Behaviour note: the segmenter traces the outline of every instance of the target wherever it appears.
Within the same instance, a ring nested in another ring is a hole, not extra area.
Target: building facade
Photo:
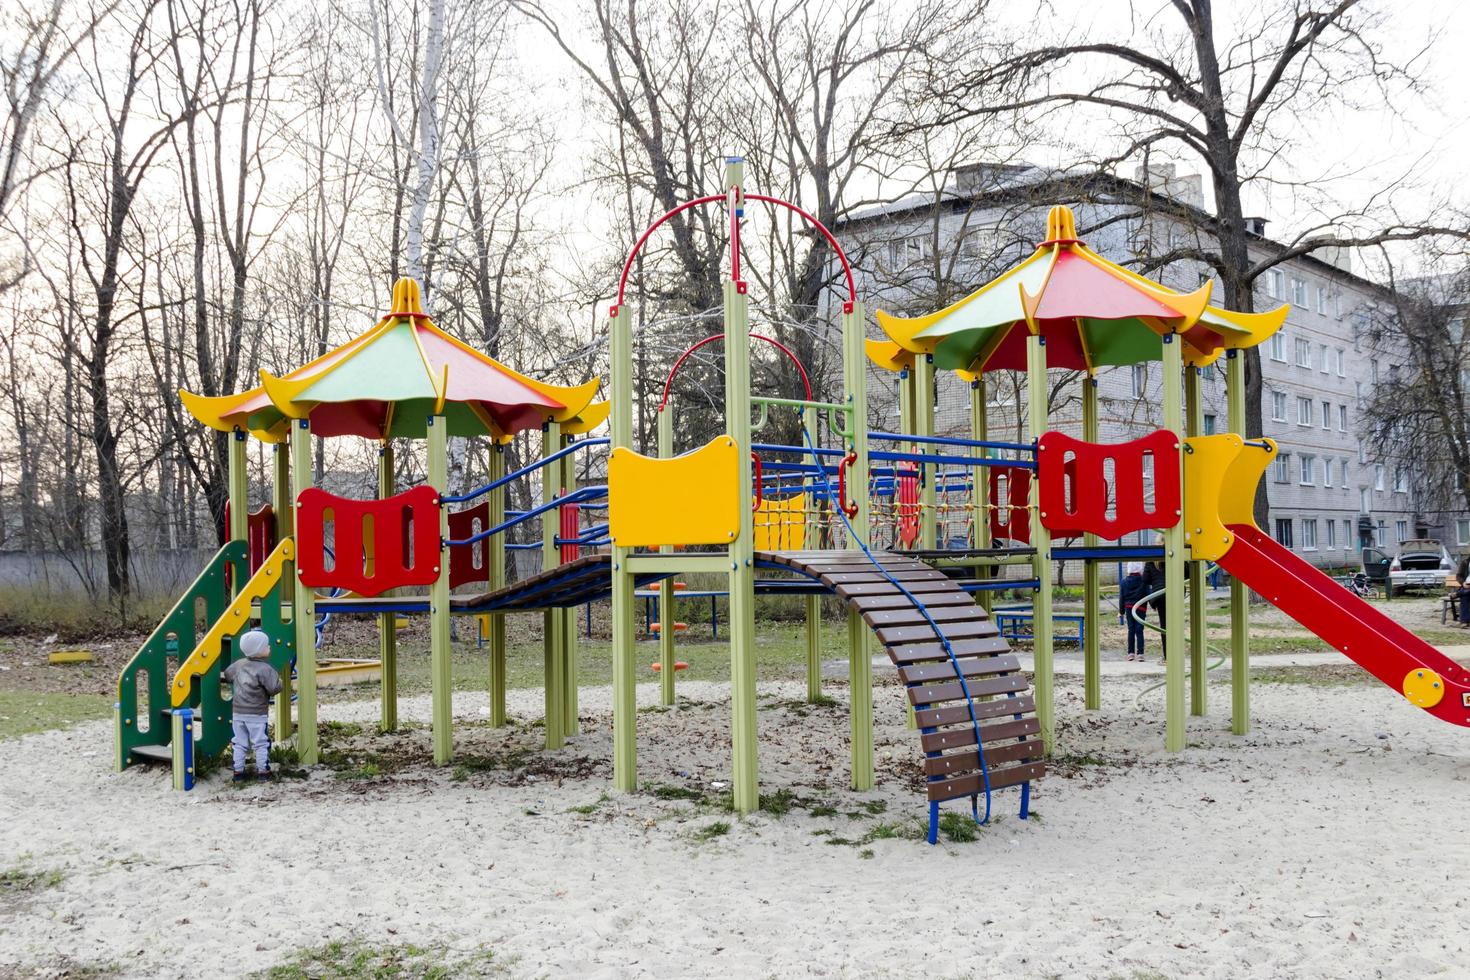
[[[1327,250],[1284,260],[1257,279],[1256,310],[1290,304],[1285,326],[1261,348],[1265,434],[1278,442],[1280,452],[1268,476],[1269,534],[1315,564],[1326,567],[1358,565],[1364,546],[1394,553],[1397,543],[1412,537],[1437,537],[1453,552],[1470,550],[1470,514],[1428,507],[1413,465],[1391,459],[1364,441],[1361,412],[1376,385],[1395,381],[1404,357],[1372,345],[1367,325],[1393,308],[1385,288],[1354,272],[1348,254]],[[1031,252],[1044,235],[1045,214],[1053,204],[1068,204],[1076,214],[1080,236],[1097,252],[1186,292],[1213,278],[1208,265],[1189,257],[1192,251],[1212,251],[1210,216],[1201,208],[1200,177],[1176,177],[1169,168],[1132,181],[1114,178],[1065,179],[1037,168],[1008,165],[960,169],[942,195],[911,198],[856,214],[836,229],[843,243],[851,242],[860,289],[870,306],[905,315],[928,313],[958,300]],[[1100,440],[1113,443],[1135,438],[1163,426],[1158,363],[1098,370]],[[1023,372],[996,371],[986,377],[993,437],[1023,440],[1026,398]],[[938,434],[965,435],[969,427],[969,386],[950,372],[940,372],[936,390]],[[1078,435],[1081,427],[1080,373],[1052,371],[1051,426]],[[1201,372],[1205,433],[1225,428],[1224,366]],[[895,417],[896,378],[875,368],[869,387],[874,422]],[[1251,260],[1260,261],[1285,250],[1265,235],[1265,220],[1251,219]]]

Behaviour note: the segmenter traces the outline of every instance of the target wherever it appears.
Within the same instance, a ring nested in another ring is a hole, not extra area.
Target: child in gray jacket
[[[267,635],[258,628],[242,633],[236,645],[244,657],[227,666],[221,678],[232,685],[233,727],[233,782],[243,782],[248,778],[245,767],[248,750],[254,750],[257,779],[270,780],[269,756],[270,742],[267,727],[270,699],[284,688],[279,673],[269,663],[270,641]]]

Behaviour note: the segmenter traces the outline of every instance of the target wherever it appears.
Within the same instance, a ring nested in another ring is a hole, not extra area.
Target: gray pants
[[[270,741],[267,729],[267,716],[237,716],[232,719],[233,735],[233,768],[235,772],[244,772],[246,764],[247,751],[253,750],[255,754],[256,770],[263,773],[269,771],[269,761]]]

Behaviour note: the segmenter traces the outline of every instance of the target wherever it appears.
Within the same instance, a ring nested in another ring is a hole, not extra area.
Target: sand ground
[[[1060,751],[1050,775],[1034,787],[1032,821],[1016,820],[1017,792],[997,792],[993,821],[974,842],[927,846],[906,836],[923,816],[913,734],[905,730],[897,687],[877,689],[879,787],[866,794],[846,790],[846,689],[834,683],[835,705],[806,708],[792,683],[762,686],[761,761],[764,791],[792,790],[790,812],[733,818],[717,802],[727,776],[728,707],[724,685],[687,683],[681,709],[640,714],[640,779],[660,792],[610,795],[609,690],[582,691],[583,734],[558,753],[538,753],[540,692],[512,691],[511,709],[523,723],[497,732],[484,726],[484,697],[456,697],[462,767],[444,770],[421,764],[427,732],[339,739],[339,770],[362,759],[400,757],[403,767],[357,779],[320,767],[303,779],[238,789],[214,777],[189,794],[171,793],[160,770],[110,771],[110,728],[98,722],[9,741],[0,754],[0,861],[61,872],[56,888],[0,902],[0,975],[69,975],[104,966],[131,977],[235,976],[285,961],[294,950],[337,938],[439,944],[451,951],[489,949],[507,976],[824,976],[1303,977],[1469,975],[1470,740],[1380,687],[1351,679],[1255,685],[1251,735],[1228,734],[1228,685],[1211,684],[1211,714],[1190,720],[1188,750],[1172,757],[1162,751],[1161,691],[1133,703],[1157,670],[1111,663],[1101,712],[1083,713],[1075,675],[1059,684]],[[329,720],[372,722],[375,703],[328,705]],[[404,699],[404,718],[427,719],[427,698]],[[645,684],[639,701],[652,707],[657,688]]]

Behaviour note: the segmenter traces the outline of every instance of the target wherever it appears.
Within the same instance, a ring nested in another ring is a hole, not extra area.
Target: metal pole
[[[506,658],[505,617],[504,613],[490,613],[489,618],[489,661],[488,666],[489,712],[488,720],[491,727],[499,728],[506,724]],[[505,536],[501,534],[486,539],[487,590],[493,592],[503,588],[507,582]],[[502,486],[488,492],[488,526],[494,527],[505,521],[505,488]],[[489,456],[488,479],[492,483],[504,477],[506,470],[504,446],[498,442],[492,446]]]
[[[821,597],[817,595],[805,596],[807,701],[814,704],[822,697],[821,684]],[[811,549],[815,547],[820,531],[815,493],[807,491],[805,495],[806,502],[804,548]],[[807,406],[802,412],[802,424],[810,439],[813,446],[819,445],[818,418],[816,410]]]
[[[676,701],[674,616],[675,606],[674,579],[670,577],[662,581],[658,587],[661,595],[659,606],[660,618],[660,684],[661,704],[673,705]],[[658,457],[666,459],[673,457],[673,414],[672,405],[666,403],[658,412]],[[659,547],[660,553],[672,553],[674,548],[670,545]]]
[[[935,375],[932,357],[926,354],[916,354],[914,358],[914,372],[913,393],[915,410],[914,415],[914,434],[931,438],[935,433]],[[919,548],[931,551],[937,547],[936,479],[939,470],[932,464],[924,463],[919,468],[920,493]]]
[[[615,538],[612,542],[612,581],[611,586],[613,681],[613,784],[618,791],[631,792],[637,789],[636,730],[636,609],[632,575],[626,564],[633,549],[618,545]],[[610,436],[612,448],[632,448],[632,409],[633,391],[630,310],[620,305],[613,311],[610,321],[610,388],[612,404],[610,414]]]
[[[733,800],[735,812],[743,814],[757,810],[759,802],[757,759],[756,658],[755,654],[752,467],[749,452],[751,437],[749,374],[749,337],[748,302],[743,283],[726,281],[724,291],[726,350],[726,430],[739,448],[737,477],[739,489],[739,532],[730,547],[729,598],[730,611],[732,774]]]
[[[452,655],[450,613],[449,558],[446,543],[448,539],[448,510],[442,503],[438,506],[440,543],[438,558],[438,577],[430,587],[432,747],[435,765],[446,765],[451,761],[453,753],[452,710]],[[427,420],[427,481],[440,497],[446,492],[448,476],[447,419],[439,414]]]
[[[249,511],[246,448],[247,433],[236,426],[228,437],[228,495],[230,507],[230,517],[228,535],[231,540],[243,540],[247,537]],[[237,594],[246,582],[236,580],[233,584],[234,590]]]
[[[380,697],[381,701],[380,730],[384,732],[396,731],[398,727],[398,715],[397,682],[398,676],[396,630],[396,613],[385,612],[378,615],[380,659]],[[385,439],[379,451],[378,490],[379,499],[386,499],[395,493],[395,463],[393,446],[390,439]]]
[[[283,443],[273,445],[273,509],[276,526],[276,538],[278,542],[294,534],[294,513],[290,483],[290,445]],[[284,741],[293,737],[292,703],[294,695],[294,684],[290,670],[282,671],[282,690],[276,697],[275,704],[276,726],[275,737],[277,741]],[[290,575],[294,578],[294,563],[288,566]]]
[[[544,720],[545,748],[558,749],[564,745],[565,720],[563,716],[565,668],[560,637],[562,620],[555,608],[543,610]],[[559,509],[551,508],[542,515],[542,569],[549,570],[560,564],[559,551],[555,541],[559,531]],[[542,505],[550,505],[562,495],[561,467],[554,463],[541,468]],[[552,456],[560,446],[560,425],[549,421],[543,428],[543,459]]]
[[[972,468],[972,497],[974,528],[973,538],[977,549],[986,549],[992,546],[990,523],[990,489],[988,468],[981,466]],[[970,386],[971,438],[976,441],[988,441],[988,421],[987,384],[982,373]],[[987,613],[991,611],[993,599],[991,591],[985,590],[977,593],[978,602]],[[990,449],[981,447],[975,454],[980,458],[990,458]]]
[[[1048,754],[1055,749],[1055,719],[1052,606],[1052,574],[1049,532],[1042,523],[1039,507],[1039,482],[1033,479],[1030,484],[1029,507],[1031,542],[1034,548],[1033,571],[1038,583],[1033,602],[1034,666],[1034,685],[1041,732]],[[1027,342],[1028,437],[1035,442],[1045,432],[1049,423],[1047,364],[1045,341],[1040,335],[1029,335]]]
[[[315,765],[319,758],[317,723],[317,695],[316,684],[314,591],[302,584],[293,569],[293,621],[297,654],[298,722],[297,751],[303,765]],[[293,488],[296,499],[313,484],[313,465],[309,419],[298,419],[292,425],[290,437]]]
[[[1083,624],[1084,642],[1084,705],[1087,710],[1097,710],[1100,706],[1100,569],[1097,560],[1085,559],[1083,563],[1084,620]],[[1099,438],[1098,393],[1096,378],[1090,373],[1082,379],[1083,397],[1082,403],[1083,439],[1095,444]],[[1098,547],[1099,539],[1097,534],[1089,532],[1084,535],[1084,548]]]
[[[1164,533],[1165,606],[1163,642],[1166,660],[1166,749],[1171,752],[1182,751],[1186,741],[1185,710],[1184,616],[1185,558],[1183,522],[1177,518]],[[1172,461],[1164,458],[1155,461],[1161,473],[1164,466],[1175,466],[1182,486],[1183,399],[1182,394],[1182,343],[1176,334],[1163,337],[1162,354],[1162,383],[1164,426],[1179,437],[1180,447]]]
[[[1203,717],[1207,711],[1207,623],[1205,607],[1206,585],[1204,578],[1205,562],[1192,561],[1188,563],[1189,577],[1189,640],[1190,714]],[[1184,372],[1185,420],[1187,437],[1203,435],[1203,408],[1200,387],[1200,369],[1189,365]]]
[[[866,330],[862,304],[854,302],[843,314],[844,373],[851,435],[849,449],[856,457],[849,474],[849,488],[858,512],[850,519],[861,543],[867,543],[869,535],[870,496],[868,490],[868,427],[866,393],[867,368],[865,345]],[[855,790],[871,789],[874,782],[872,659],[868,649],[869,631],[857,611],[848,610],[848,637],[850,696],[851,786]]]
[[[1244,582],[1232,576],[1230,587],[1231,659],[1232,704],[1231,711],[1231,726],[1233,734],[1244,735],[1250,730],[1249,632],[1250,628],[1249,591]],[[1242,434],[1246,432],[1246,390],[1244,358],[1239,356],[1239,350],[1227,350],[1227,401],[1228,423],[1230,431]]]
[[[563,717],[565,734],[569,737],[579,734],[578,646],[575,607],[566,606],[556,610],[561,621],[559,629],[564,681],[563,690],[564,698]],[[568,453],[560,459],[561,485],[567,493],[577,490],[575,454]],[[563,448],[571,443],[575,437],[563,433],[560,441]]]

